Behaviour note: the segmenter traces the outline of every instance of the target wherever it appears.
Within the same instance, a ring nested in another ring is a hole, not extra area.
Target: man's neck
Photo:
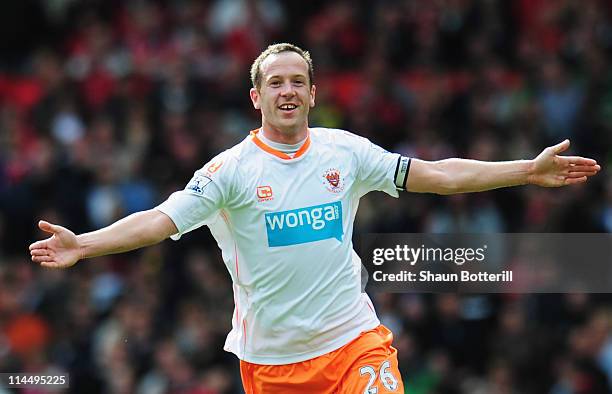
[[[274,142],[283,144],[292,145],[297,144],[301,142],[307,137],[308,133],[308,129],[307,125],[304,126],[294,131],[292,130],[281,130],[274,127],[269,126],[264,123],[261,129],[262,134],[269,140]]]
[[[259,138],[261,142],[262,142],[271,148],[286,154],[292,157],[300,150],[307,140],[305,139],[296,144],[286,144],[274,142],[269,140],[266,136],[259,132]]]

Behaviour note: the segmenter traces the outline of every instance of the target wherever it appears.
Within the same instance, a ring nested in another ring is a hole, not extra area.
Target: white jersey
[[[185,189],[174,193],[157,208],[172,219],[179,231],[172,239],[178,239],[182,234],[204,225],[208,226],[222,251],[222,255],[233,282],[235,309],[231,331],[226,339],[225,350],[235,353],[241,359],[252,363],[273,365],[294,363],[317,357],[342,347],[364,331],[374,328],[380,324],[369,297],[361,291],[361,261],[352,248],[353,224],[360,197],[372,190],[381,190],[397,198],[396,176],[404,158],[381,149],[366,139],[342,130],[311,128],[307,140],[293,158],[264,144],[254,131],[242,142],[220,154],[196,173]]]

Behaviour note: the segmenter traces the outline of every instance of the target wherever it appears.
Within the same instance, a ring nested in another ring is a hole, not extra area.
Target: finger
[[[564,164],[579,165],[597,165],[597,161],[593,159],[576,156],[559,156],[559,160]]]
[[[593,176],[597,174],[597,172],[571,172],[567,174],[567,177],[572,178],[577,178]]]
[[[553,152],[556,154],[558,154],[568,149],[570,145],[570,141],[567,139],[562,142],[558,144],[551,147]]]
[[[41,263],[45,262],[53,262],[54,260],[51,256],[45,255],[41,255],[43,256],[32,256],[31,259],[34,262],[43,264]]]
[[[47,268],[63,268],[59,263],[52,261],[45,261],[40,263],[41,266]]]
[[[48,256],[52,255],[52,252],[48,249],[33,249],[35,250],[31,250],[30,252],[32,256]]]
[[[570,172],[597,172],[601,169],[600,168],[599,166],[589,166],[578,165],[574,166],[570,166],[567,170]]]
[[[30,252],[31,251],[35,249],[44,249],[48,248],[48,240],[42,240],[31,244],[29,247]]]
[[[57,225],[52,224],[46,221],[40,220],[38,224],[39,228],[44,231],[46,232],[55,234],[60,232],[62,229],[62,227]]]
[[[579,184],[580,183],[586,182],[587,178],[585,175],[584,177],[576,178],[566,178],[564,182],[565,185]]]

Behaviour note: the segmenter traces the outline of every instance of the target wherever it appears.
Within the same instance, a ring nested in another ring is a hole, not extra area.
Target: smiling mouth
[[[297,109],[298,106],[294,104],[284,104],[278,107],[281,111],[290,112],[296,109]]]

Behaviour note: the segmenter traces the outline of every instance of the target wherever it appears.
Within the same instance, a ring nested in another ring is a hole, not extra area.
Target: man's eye
[[[271,85],[269,86],[276,87],[280,86],[280,81],[273,81],[269,84]]]
[[[304,85],[304,82],[300,80],[296,80],[295,82],[294,80],[294,84],[300,86]]]

